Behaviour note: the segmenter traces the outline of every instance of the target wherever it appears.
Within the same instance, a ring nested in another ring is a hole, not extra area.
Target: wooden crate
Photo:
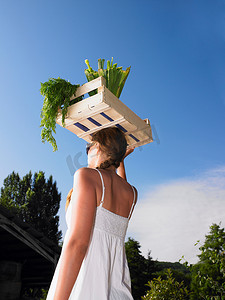
[[[65,128],[69,130],[89,143],[91,140],[91,135],[100,129],[112,126],[116,126],[124,132],[127,138],[128,146],[132,146],[137,147],[149,143],[153,141],[151,128],[149,119],[145,119],[143,120],[138,116],[113,94],[106,86],[104,77],[100,77],[83,85],[77,89],[76,94],[71,97],[71,100],[96,89],[99,90],[97,94],[82,100],[68,107],[68,110],[65,121]],[[62,124],[62,119],[61,108],[59,111],[56,121],[56,123],[63,127]]]

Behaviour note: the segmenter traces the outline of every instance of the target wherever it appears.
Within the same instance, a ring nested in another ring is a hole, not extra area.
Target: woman
[[[92,135],[92,143],[88,144],[87,150],[88,158],[88,167],[78,169],[74,175],[73,189],[69,194],[67,200],[68,208],[66,212],[66,219],[68,228],[65,236],[62,251],[48,293],[47,300],[129,300],[133,299],[131,292],[131,284],[130,275],[125,252],[124,241],[128,223],[137,199],[137,190],[126,181],[123,159],[135,149],[127,150],[127,142],[124,134],[118,127],[110,127],[100,130]],[[71,195],[71,201],[69,201]]]

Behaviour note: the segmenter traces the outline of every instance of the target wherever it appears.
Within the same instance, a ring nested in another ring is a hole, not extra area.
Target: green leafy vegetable
[[[79,97],[75,99],[70,101],[71,96],[76,93],[77,88],[81,85],[74,85],[67,81],[60,78],[54,79],[56,78],[50,78],[46,83],[41,83],[41,87],[40,92],[45,98],[44,99],[43,106],[41,112],[41,123],[40,127],[43,127],[41,133],[42,142],[45,143],[45,141],[49,142],[53,147],[53,151],[58,150],[55,138],[53,137],[52,132],[56,133],[56,120],[59,110],[62,109],[62,125],[65,126],[65,119],[67,112],[69,106],[83,99],[83,97]]]
[[[98,71],[94,71],[90,66],[89,62],[86,58],[85,62],[88,68],[89,69],[85,69],[85,74],[87,78],[88,81],[90,81],[97,78],[97,77],[102,76],[106,79],[106,87],[118,98],[119,98],[127,78],[129,74],[131,66],[130,68],[129,66],[126,70],[122,70],[122,67],[117,67],[117,63],[113,64],[113,57],[110,63],[109,59],[107,62],[107,67],[108,68],[104,69],[104,65],[105,59],[98,59]],[[92,91],[88,94],[91,96],[95,94],[97,94],[97,90]]]

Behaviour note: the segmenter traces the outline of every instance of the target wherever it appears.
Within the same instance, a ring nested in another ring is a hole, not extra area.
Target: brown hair
[[[96,132],[92,135],[92,141],[95,141],[99,143],[99,146],[100,150],[108,156],[108,159],[102,163],[96,168],[101,169],[105,169],[112,165],[113,165],[117,168],[119,167],[120,163],[123,159],[126,152],[127,146],[127,141],[124,132],[120,129],[114,126],[110,127],[104,128]]]
[[[65,210],[67,210],[69,204],[71,199],[72,191],[73,193],[73,187],[69,192],[67,196]]]
[[[112,165],[113,165],[117,168],[119,167],[120,163],[123,159],[126,152],[127,146],[127,141],[125,135],[122,130],[114,126],[110,127],[104,128],[96,132],[92,135],[92,141],[94,142],[98,142],[100,150],[108,156],[108,159],[102,163],[96,168],[101,169],[105,169]],[[66,203],[66,211],[70,202],[72,193],[73,191],[73,187],[69,192],[67,196]]]

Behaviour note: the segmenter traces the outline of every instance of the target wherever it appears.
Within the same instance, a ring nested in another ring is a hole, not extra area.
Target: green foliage
[[[155,268],[157,272],[159,272],[166,269],[170,269],[179,271],[186,274],[189,274],[190,272],[184,265],[179,262],[171,262],[159,261],[155,261]]]
[[[191,280],[190,275],[190,271],[186,269],[183,265],[179,263],[161,262],[157,261],[153,261],[149,250],[147,258],[143,257],[140,253],[140,246],[139,242],[138,242],[133,239],[129,237],[127,242],[125,243],[125,247],[128,264],[131,278],[132,294],[135,300],[139,300],[142,296],[146,294],[148,289],[147,283],[155,278],[161,277],[163,279],[167,280],[167,269],[169,268],[173,270],[173,276],[177,282],[182,283],[182,288],[189,288],[190,282]]]
[[[48,289],[44,289],[40,287],[31,288],[29,287],[23,287],[21,291],[21,298],[19,299],[26,300],[26,299],[28,300],[32,299],[33,300],[46,300],[48,291]]]
[[[212,298],[209,297],[225,297],[225,235],[224,228],[221,229],[219,225],[213,224],[210,228],[210,233],[207,235],[203,246],[198,249],[202,252],[199,256],[200,262],[193,267],[193,276],[192,287],[197,295],[204,299],[209,296],[208,300]]]
[[[191,271],[192,278],[191,285],[192,294],[191,296],[191,300],[205,299],[210,300],[214,300],[218,299],[220,300],[225,299],[225,235],[224,228],[220,228],[220,225],[212,224],[209,234],[205,236],[205,241],[203,246],[199,247],[199,250],[202,252],[198,255],[199,261],[197,264],[188,266],[188,263],[187,265]],[[199,243],[197,241],[196,245]]]
[[[191,275],[190,271],[184,270],[186,271],[170,268],[172,270],[173,276],[175,280],[181,283],[182,281],[184,285],[184,286],[188,288],[189,290],[191,281]],[[168,268],[165,268],[160,271],[155,272],[153,275],[154,278],[158,278],[160,276],[162,279],[166,279],[167,278],[167,274]]]
[[[51,240],[58,244],[62,236],[62,232],[58,230],[59,222],[59,216],[56,215],[60,207],[61,193],[58,193],[56,182],[54,182],[51,174],[49,179],[45,180],[44,172],[40,171],[34,174],[33,180],[31,171],[21,179],[18,173],[13,172],[5,178],[3,183],[3,187],[1,187],[0,204],[7,208],[19,217],[21,220],[30,224],[39,231],[46,235]]]
[[[62,109],[62,125],[65,126],[65,119],[69,106],[77,102],[82,100],[82,97],[79,97],[71,101],[70,100],[71,96],[75,94],[77,89],[80,85],[74,85],[67,81],[63,79],[59,78],[55,79],[56,78],[50,78],[47,82],[41,83],[41,87],[40,92],[45,98],[44,99],[43,106],[41,112],[41,123],[40,127],[43,127],[41,133],[42,142],[45,143],[45,141],[49,142],[53,147],[53,151],[57,151],[57,146],[56,141],[52,134],[52,130],[56,134],[56,118],[60,109]]]
[[[134,299],[140,299],[141,296],[146,293],[147,288],[145,285],[151,277],[151,275],[154,271],[154,262],[151,257],[149,251],[147,260],[144,256],[140,255],[141,251],[139,250],[140,246],[139,242],[138,242],[133,239],[129,237],[127,242],[125,243],[125,247],[128,265],[130,272],[131,279],[132,293]]]
[[[41,296],[40,300],[46,300],[47,296],[49,290],[47,289],[41,289],[42,291],[42,298]]]
[[[26,200],[26,191],[24,194],[24,189],[28,180],[29,183],[29,179],[30,175],[28,174],[26,178],[23,179],[25,180],[21,180],[18,174],[19,173],[12,172],[12,174],[6,178],[5,177],[4,184],[4,188],[5,189],[1,188],[1,193],[0,204],[7,208],[9,208],[12,212],[16,214],[20,211],[24,213],[27,211],[27,204],[28,204]],[[30,190],[27,190],[28,195],[29,194]]]
[[[166,299],[175,300],[182,300],[189,299],[189,292],[187,288],[188,287],[185,287],[183,282],[180,282],[176,281],[171,270],[172,269],[167,269],[166,273],[166,279],[162,279],[161,276],[150,281],[146,284],[150,289],[147,291],[146,295],[141,297],[142,300],[168,300]]]
[[[89,69],[85,69],[85,74],[87,78],[88,81],[90,81],[97,78],[97,77],[102,76],[106,79],[106,87],[118,98],[119,98],[127,78],[129,74],[131,66],[130,68],[129,66],[126,70],[122,70],[122,67],[117,67],[117,63],[113,64],[113,57],[110,63],[109,59],[107,62],[107,67],[108,68],[104,69],[104,65],[105,59],[98,59],[98,71],[94,71],[90,66],[89,62],[86,58],[85,63],[87,64],[88,68]],[[93,91],[88,94],[91,96],[97,93],[97,90]]]

